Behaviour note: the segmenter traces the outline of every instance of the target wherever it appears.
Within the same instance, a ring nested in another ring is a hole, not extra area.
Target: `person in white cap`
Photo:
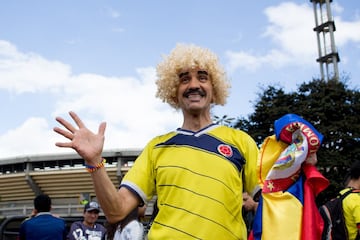
[[[95,222],[97,221],[99,216],[100,208],[97,202],[90,202],[85,205],[84,210],[83,217],[84,217],[83,221],[77,221],[71,224],[70,230],[67,237],[68,240],[103,240],[106,233],[106,228],[101,224]]]

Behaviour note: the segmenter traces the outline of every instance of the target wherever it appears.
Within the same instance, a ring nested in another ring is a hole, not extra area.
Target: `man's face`
[[[84,220],[87,225],[93,225],[97,220],[99,215],[99,211],[95,210],[90,210],[92,211],[85,211],[84,214]]]
[[[181,109],[186,112],[193,113],[199,113],[204,110],[208,111],[210,109],[210,105],[212,101],[213,95],[213,89],[210,77],[207,71],[197,68],[191,69],[186,69],[182,71],[179,75],[179,84],[177,92],[177,100]]]

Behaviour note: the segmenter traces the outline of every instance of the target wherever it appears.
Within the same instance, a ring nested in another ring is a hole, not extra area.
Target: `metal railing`
[[[84,207],[83,205],[66,204],[68,205],[58,205],[52,206],[51,212],[54,214],[65,217],[76,216],[82,216]],[[30,216],[33,210],[33,206],[29,205],[21,205],[23,206],[4,207],[0,207],[0,215],[8,217],[13,216],[17,216],[21,215]],[[100,215],[103,215],[102,211],[101,213],[100,211]]]

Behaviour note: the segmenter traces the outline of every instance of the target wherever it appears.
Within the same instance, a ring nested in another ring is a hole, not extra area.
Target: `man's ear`
[[[38,214],[38,210],[34,208],[32,211],[31,215],[34,216]]]
[[[172,99],[175,104],[178,105],[179,101],[178,103],[178,98],[175,96],[173,96]]]

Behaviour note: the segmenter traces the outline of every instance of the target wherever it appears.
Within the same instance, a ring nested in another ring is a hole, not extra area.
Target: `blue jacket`
[[[21,224],[19,234],[20,240],[62,240],[66,239],[66,224],[64,220],[58,217],[53,216],[50,212],[41,212],[35,216],[25,221]]]

